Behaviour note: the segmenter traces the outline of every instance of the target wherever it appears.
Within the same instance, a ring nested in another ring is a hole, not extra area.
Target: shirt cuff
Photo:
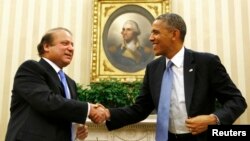
[[[87,117],[89,117],[90,111],[90,103],[88,103],[88,108]]]
[[[212,116],[216,118],[216,125],[220,125],[221,124],[219,119],[217,115],[213,114],[209,114]]]

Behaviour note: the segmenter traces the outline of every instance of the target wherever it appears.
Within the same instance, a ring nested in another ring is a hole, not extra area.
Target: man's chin
[[[70,63],[72,59],[72,57],[66,57],[65,59],[64,57],[64,62]]]
[[[158,52],[154,52],[155,57],[156,56],[158,56],[163,55]]]
[[[64,67],[68,66],[71,62],[71,58],[70,60],[65,60],[64,63]]]

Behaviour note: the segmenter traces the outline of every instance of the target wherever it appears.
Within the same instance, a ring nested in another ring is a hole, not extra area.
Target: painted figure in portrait
[[[141,70],[145,68],[147,64],[153,60],[154,56],[152,48],[152,44],[149,42],[150,28],[151,22],[144,16],[140,14],[136,13],[128,13],[120,15],[116,18],[110,26],[108,33],[107,44],[105,48],[107,57],[113,66],[122,71],[127,72],[136,72]]]
[[[141,31],[136,21],[132,20],[127,20],[123,25],[121,32],[122,42],[117,46],[113,46],[109,47],[109,51],[112,55],[112,60],[113,58],[116,62],[117,63],[122,65],[125,67],[130,68],[130,70],[134,70],[130,67],[135,67],[149,62],[153,56],[152,51],[152,47],[148,46],[142,46],[140,42],[138,37],[141,33]]]

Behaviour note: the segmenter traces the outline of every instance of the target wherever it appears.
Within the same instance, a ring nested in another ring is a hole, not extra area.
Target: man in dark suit
[[[72,33],[67,29],[59,27],[50,30],[45,34],[37,47],[39,55],[41,58],[39,62],[32,60],[25,61],[18,69],[15,76],[12,94],[11,105],[10,110],[11,114],[8,126],[8,128],[5,140],[8,141],[71,141],[75,138],[84,139],[88,134],[87,126],[84,125],[87,117],[97,120],[106,115],[103,110],[90,103],[77,101],[77,89],[75,81],[66,75],[66,86],[60,81],[64,78],[58,76],[58,72],[68,65],[72,59],[74,51],[72,37]],[[78,126],[76,133],[73,130],[73,123],[78,123],[82,126]],[[69,93],[68,97],[65,96]]]
[[[114,108],[106,109],[107,118],[106,125],[109,130],[120,128],[126,125],[136,123],[144,119],[155,109],[159,111],[161,87],[162,84],[163,74],[166,68],[166,65],[170,60],[173,64],[172,69],[173,73],[173,77],[169,109],[169,116],[165,116],[166,120],[169,120],[169,125],[166,131],[168,138],[160,139],[155,139],[158,141],[207,141],[207,132],[208,125],[223,124],[233,124],[236,119],[244,112],[247,106],[244,98],[239,90],[232,81],[225,68],[220,61],[218,56],[208,53],[199,53],[186,48],[183,45],[186,33],[186,26],[184,21],[179,15],[172,13],[168,13],[159,16],[153,23],[150,38],[150,40],[153,44],[153,48],[156,56],[162,55],[147,65],[141,90],[141,94],[137,97],[136,102],[132,106],[120,108]],[[221,102],[221,108],[215,108],[216,98],[220,104]],[[163,104],[167,100],[162,100]],[[157,113],[158,116],[162,113]]]

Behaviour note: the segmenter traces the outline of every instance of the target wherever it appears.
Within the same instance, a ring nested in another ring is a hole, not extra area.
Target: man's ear
[[[43,45],[43,47],[45,52],[48,52],[49,50],[50,45],[46,43]]]
[[[178,30],[173,30],[172,36],[173,35],[172,39],[175,40],[180,38],[180,31]]]

